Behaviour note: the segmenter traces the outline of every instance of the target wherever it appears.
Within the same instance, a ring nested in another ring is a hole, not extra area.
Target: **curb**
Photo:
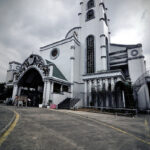
[[[9,109],[8,110],[13,112],[14,115],[13,116],[11,120],[0,132],[0,138],[1,138],[3,134],[7,131],[12,124],[16,118],[16,116],[15,112]]]

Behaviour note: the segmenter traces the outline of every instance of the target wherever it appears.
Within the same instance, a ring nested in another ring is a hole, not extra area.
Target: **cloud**
[[[23,62],[25,58],[33,52],[38,53],[40,47],[46,45],[64,38],[66,34],[70,28],[74,27],[74,25],[78,25],[78,16],[77,18],[78,11],[78,7],[79,1],[61,0],[25,0],[27,1],[21,0],[12,0],[14,1],[6,0],[0,0],[0,18],[1,22],[0,27],[0,68],[1,72],[0,81],[4,81],[6,77],[6,73],[8,66],[9,61],[15,60],[21,62]]]
[[[111,30],[111,40],[113,43],[128,44],[133,44],[142,43],[143,45],[143,49],[145,57],[146,55],[147,67],[150,68],[150,50],[149,52],[150,44],[149,40],[150,38],[150,32],[149,28],[150,24],[150,1],[148,0],[126,0],[122,1],[118,0],[106,0],[106,2],[108,5],[109,12],[108,13],[111,20],[110,26]]]
[[[46,45],[64,38],[66,33],[73,27],[79,25],[78,20],[79,4],[80,0],[22,0],[0,0],[0,64],[0,68],[1,72],[0,81],[4,81],[6,77],[6,73],[8,66],[9,61],[15,60],[21,62],[33,52],[38,53],[39,47]],[[150,37],[150,32],[149,28],[150,24],[150,0],[123,0],[125,1],[117,0],[105,0],[109,9],[108,14],[111,20],[110,25],[112,34],[111,37],[112,42],[126,44],[137,43],[141,42],[143,45],[144,54],[146,55],[147,64],[150,68],[150,61],[148,60],[150,57],[149,47],[150,47],[149,41]]]

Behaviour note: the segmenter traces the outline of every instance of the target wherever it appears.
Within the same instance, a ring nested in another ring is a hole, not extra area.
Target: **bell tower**
[[[109,37],[109,20],[107,17],[107,13],[108,9],[107,9],[103,0],[83,0],[80,4],[81,8],[81,12],[77,15],[79,15],[81,30],[80,36],[81,46],[81,73],[84,74],[91,74],[96,73],[100,71],[105,71],[109,69],[108,61],[109,61],[108,55],[109,49],[110,38]]]

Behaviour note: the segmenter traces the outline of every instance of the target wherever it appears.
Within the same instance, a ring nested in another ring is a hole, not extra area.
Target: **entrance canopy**
[[[29,70],[28,70],[20,80],[18,84],[20,86],[24,87],[37,88],[39,86],[43,86],[43,81],[41,76],[39,72],[35,69],[31,69]]]

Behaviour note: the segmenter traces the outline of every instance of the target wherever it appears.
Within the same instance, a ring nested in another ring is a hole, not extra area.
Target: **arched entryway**
[[[117,109],[118,107],[121,108],[119,107],[128,108],[133,108],[131,109],[135,108],[135,102],[133,96],[133,90],[131,84],[132,83],[120,81],[116,83],[115,88],[115,102]]]
[[[38,104],[42,104],[43,96],[43,91],[44,83],[42,77],[40,73],[37,69],[33,68],[32,68],[28,70],[27,70],[19,80],[18,83],[18,91],[17,95],[20,96],[24,96],[28,97],[31,101],[28,101],[28,105],[30,106],[37,107],[40,105]]]

